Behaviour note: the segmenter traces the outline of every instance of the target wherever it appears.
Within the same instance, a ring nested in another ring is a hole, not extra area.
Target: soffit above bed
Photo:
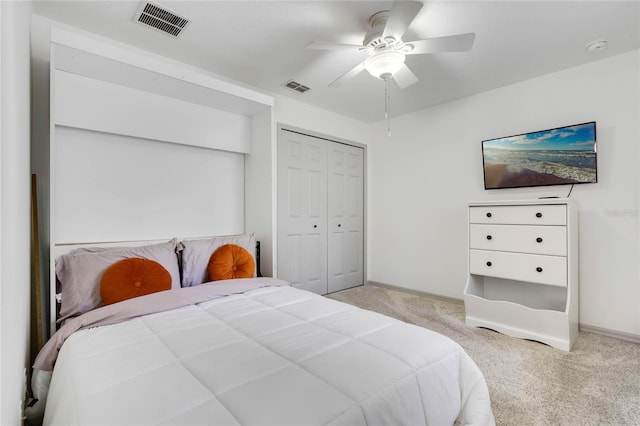
[[[125,46],[109,40],[108,42],[92,37],[91,38],[58,28],[52,28],[51,40],[55,45],[55,60],[53,65],[56,69],[132,88],[249,117],[273,106],[275,101],[272,96],[212,77],[203,72],[155,55]]]

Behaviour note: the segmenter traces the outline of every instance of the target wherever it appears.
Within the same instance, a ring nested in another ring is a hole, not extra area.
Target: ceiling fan
[[[419,81],[416,76],[407,66],[404,62],[407,55],[414,55],[447,52],[463,52],[468,51],[472,48],[475,38],[475,33],[469,33],[405,42],[401,38],[424,5],[420,2],[412,1],[395,1],[390,10],[380,11],[370,17],[369,22],[371,29],[366,33],[362,45],[349,44],[315,41],[308,44],[306,48],[311,49],[334,50],[350,50],[369,53],[365,60],[349,70],[330,84],[331,87],[338,86],[359,74],[362,70],[367,70],[372,76],[387,81],[392,78],[402,90]]]

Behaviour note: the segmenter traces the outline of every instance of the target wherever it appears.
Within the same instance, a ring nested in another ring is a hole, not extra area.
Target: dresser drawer
[[[469,208],[469,218],[471,223],[492,224],[511,224],[534,225],[566,225],[567,221],[567,216],[566,205],[521,205],[503,206],[473,206]]]
[[[520,225],[497,225],[471,224],[469,232],[469,248],[477,249],[514,252],[563,256],[567,256],[567,228],[563,226],[542,226]]]
[[[471,249],[469,253],[469,273],[474,274],[521,281],[558,286],[567,286],[567,257],[536,255]]]

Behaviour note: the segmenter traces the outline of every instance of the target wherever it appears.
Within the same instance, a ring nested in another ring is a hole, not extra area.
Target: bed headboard
[[[165,242],[168,240],[165,239],[161,240],[149,240],[127,241],[105,242],[80,243],[74,244],[65,244],[55,245],[53,253],[56,258],[80,248],[95,247],[105,248],[116,247],[134,247]],[[256,241],[255,257],[257,270],[256,272],[258,277],[262,276],[260,265],[260,241]],[[188,239],[209,238],[213,236],[204,236],[206,237],[190,238]],[[178,241],[184,239],[186,238],[178,238]]]
[[[67,244],[63,244],[55,246],[54,253],[56,259],[60,256],[70,253],[78,249],[95,248],[109,248],[132,247],[146,246],[147,245],[164,243],[168,240],[140,240],[136,241],[98,242],[87,243]],[[55,285],[51,291],[56,296],[51,298],[51,306],[50,325],[52,333],[59,328],[58,320],[60,317],[60,283],[56,278],[54,281]],[[260,241],[256,241],[255,251],[254,256],[256,268],[256,277],[262,277],[260,251]],[[182,282],[182,274],[181,253],[177,250],[176,257],[179,264],[180,277]],[[208,239],[215,236],[206,236],[195,238],[188,238],[189,240],[200,239]],[[178,242],[185,239],[175,238]]]

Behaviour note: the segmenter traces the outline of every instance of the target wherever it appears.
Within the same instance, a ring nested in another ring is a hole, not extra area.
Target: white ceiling
[[[34,1],[34,13],[89,31],[204,69],[213,73],[271,93],[278,93],[364,121],[375,121],[384,119],[384,83],[364,72],[339,87],[327,87],[334,80],[365,58],[356,52],[310,50],[304,48],[311,40],[361,44],[371,15],[391,7],[392,1],[179,1],[157,0],[156,3],[192,20],[178,39],[132,21],[141,1],[77,1]],[[403,90],[390,82],[390,115],[395,116],[553,72],[640,48],[640,1],[576,1],[482,1],[449,1],[424,1],[424,6],[403,37],[404,41],[471,32],[476,32],[475,44],[471,52],[407,56],[406,63],[419,78],[419,82]],[[283,87],[283,83],[292,78],[312,89],[301,95]],[[608,49],[590,55],[585,48],[588,43],[601,39],[608,40]]]

